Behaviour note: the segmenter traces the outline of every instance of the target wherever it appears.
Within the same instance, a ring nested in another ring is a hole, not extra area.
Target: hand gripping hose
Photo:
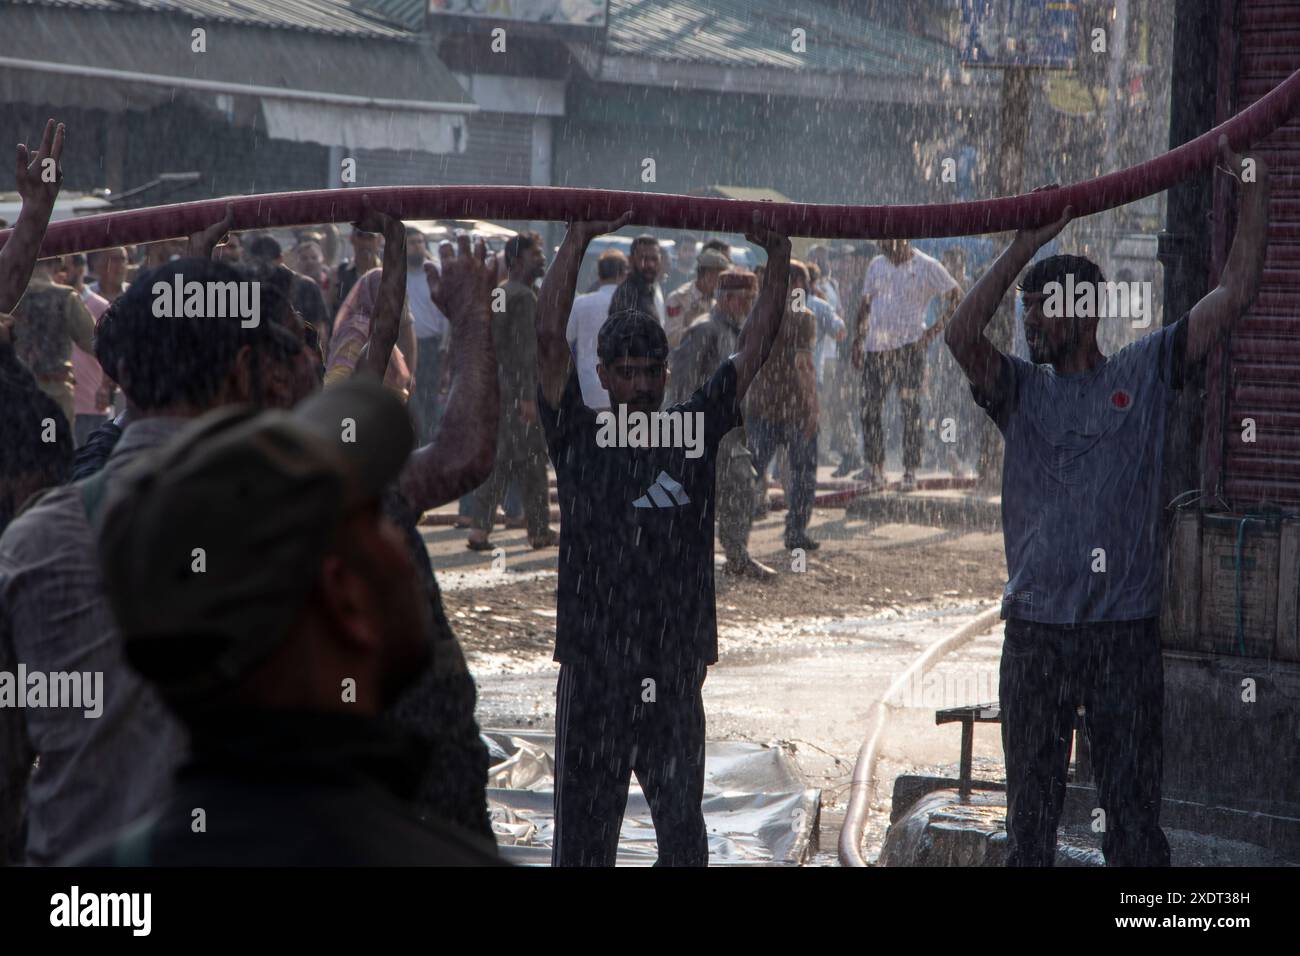
[[[215,199],[87,216],[49,225],[41,250],[42,257],[187,236],[222,220],[228,202],[233,208],[232,230],[241,230],[357,220],[363,212],[362,197],[368,195],[375,208],[402,219],[448,218],[567,221],[612,219],[631,209],[635,225],[723,232],[746,232],[753,224],[756,211],[760,223],[791,236],[826,238],[925,238],[999,232],[1052,221],[1071,205],[1076,216],[1090,215],[1157,193],[1215,162],[1219,135],[1226,135],[1231,148],[1241,152],[1291,118],[1300,99],[1299,70],[1251,106],[1218,127],[1158,157],[1129,168],[1055,190],[981,201],[918,205],[860,206],[730,200],[669,194],[575,188],[506,186],[425,186],[330,189]],[[9,230],[0,232],[0,246],[8,239]]]

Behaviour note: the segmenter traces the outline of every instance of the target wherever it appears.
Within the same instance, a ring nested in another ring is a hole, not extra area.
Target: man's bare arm
[[[756,230],[745,235],[749,241],[765,248],[768,255],[763,284],[752,311],[741,330],[735,362],[737,377],[737,400],[743,400],[751,383],[767,359],[780,329],[789,294],[789,272],[791,245],[787,237],[769,229]]]
[[[1233,325],[1252,303],[1258,291],[1266,254],[1270,181],[1269,171],[1260,157],[1250,157],[1254,164],[1254,182],[1240,182],[1238,223],[1232,245],[1217,286],[1196,303],[1189,314],[1185,358],[1185,364],[1190,367],[1204,358],[1221,336],[1230,331]],[[1231,151],[1224,136],[1219,141],[1221,161],[1236,179],[1245,160]]]
[[[558,406],[570,373],[572,358],[566,335],[568,319],[572,309],[578,275],[586,249],[592,239],[617,230],[630,222],[632,214],[630,210],[614,221],[576,221],[569,223],[566,234],[553,262],[543,278],[538,298],[536,318],[538,380],[544,399],[552,407]]]
[[[30,280],[63,177],[60,161],[64,142],[65,127],[51,119],[46,124],[40,147],[33,156],[25,144],[18,144],[16,154],[16,188],[22,200],[22,207],[10,238],[0,250],[0,312],[9,313],[22,297]],[[47,158],[53,160],[53,166],[46,163]]]
[[[394,347],[397,343],[405,310],[407,266],[406,261],[405,227],[401,220],[378,211],[371,206],[367,197],[362,197],[367,211],[353,226],[367,232],[380,232],[384,235],[385,245],[382,263],[382,272],[374,311],[371,317],[368,341],[358,359],[356,372],[375,375],[379,381],[383,381]]]
[[[222,219],[216,223],[190,234],[187,239],[187,256],[203,258],[211,258],[218,246],[228,241],[228,233],[233,220],[233,204],[227,203]]]
[[[448,400],[440,428],[433,441],[412,453],[399,479],[400,490],[417,514],[441,506],[480,486],[494,468],[500,402],[496,355],[491,332],[490,297],[495,284],[496,264],[488,256],[482,239],[471,253],[469,237],[460,236],[458,257],[444,261],[441,275],[431,262],[424,267],[433,300],[448,318],[451,340],[448,362],[451,372]]]
[[[957,307],[945,329],[945,340],[956,361],[970,381],[982,392],[990,396],[996,393],[1001,365],[1001,354],[984,333],[1007,291],[1040,247],[1057,235],[1072,218],[1073,210],[1067,207],[1059,219],[1040,228],[1019,230],[1010,244],[973,286]]]

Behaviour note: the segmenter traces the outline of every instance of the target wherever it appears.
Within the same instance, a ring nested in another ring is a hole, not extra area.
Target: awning
[[[221,112],[234,122],[254,122],[260,111],[271,137],[335,146],[407,149],[444,153],[466,148],[462,117],[478,108],[426,43],[402,40],[362,39],[238,24],[198,23],[186,16],[12,6],[4,9],[5,54],[0,55],[0,101],[110,111],[145,110],[180,99]],[[194,52],[191,31],[200,26],[206,31],[204,52]],[[261,110],[238,109],[236,102],[260,103]]]

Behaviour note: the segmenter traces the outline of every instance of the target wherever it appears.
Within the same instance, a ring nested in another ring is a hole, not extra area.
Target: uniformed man
[[[758,278],[748,270],[730,269],[718,277],[717,301],[708,314],[701,316],[689,325],[680,344],[670,355],[672,404],[683,401],[706,383],[719,364],[737,351],[742,326],[753,308],[758,294]],[[748,552],[748,541],[752,520],[753,491],[756,474],[750,453],[746,446],[743,426],[737,426],[723,437],[718,453],[716,479],[718,536],[727,557],[723,572],[764,579],[776,576],[774,570],[754,560]]]
[[[670,346],[674,348],[679,345],[687,327],[693,319],[711,310],[719,276],[731,265],[720,252],[710,249],[699,255],[696,264],[696,275],[692,280],[677,287],[666,300],[666,321],[665,330]]]

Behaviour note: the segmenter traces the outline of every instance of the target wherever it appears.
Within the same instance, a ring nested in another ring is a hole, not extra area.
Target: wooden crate
[[[1187,508],[1175,514],[1169,533],[1164,596],[1161,618],[1162,641],[1166,648],[1242,656],[1257,657],[1300,662],[1300,519],[1277,516],[1248,520],[1243,537],[1238,569],[1237,540],[1243,514],[1201,513]],[[1238,581],[1240,585],[1242,639],[1238,639]]]
[[[1243,517],[1235,514],[1205,514],[1202,525],[1202,582],[1200,631],[1208,636],[1214,652],[1251,657],[1271,657],[1276,640],[1277,626],[1278,567],[1280,551],[1280,538],[1278,524],[1247,518],[1238,560],[1237,543]],[[1237,637],[1239,591],[1242,635]]]

